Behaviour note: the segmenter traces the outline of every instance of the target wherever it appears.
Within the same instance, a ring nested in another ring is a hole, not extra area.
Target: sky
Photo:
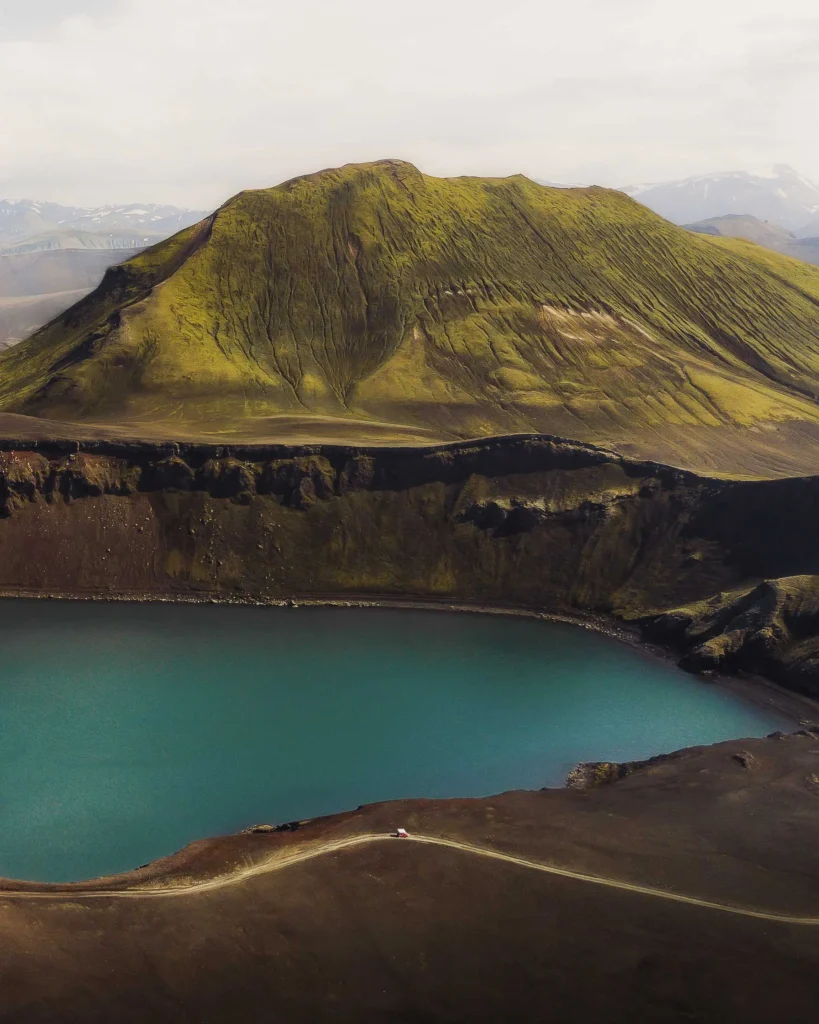
[[[411,160],[428,174],[523,174],[546,180],[615,186],[716,171],[786,164],[819,181],[819,3],[815,0],[490,0],[56,0],[0,0],[0,196],[92,205],[113,202],[165,202],[209,210],[243,188],[264,187],[323,167],[389,157]]]

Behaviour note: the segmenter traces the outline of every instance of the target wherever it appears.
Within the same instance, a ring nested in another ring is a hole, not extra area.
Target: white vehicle
[[[403,828],[397,828],[395,833],[393,833],[393,836],[399,838],[409,838],[409,833]]]

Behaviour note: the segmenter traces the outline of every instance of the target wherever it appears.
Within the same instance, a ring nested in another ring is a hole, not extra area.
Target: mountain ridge
[[[85,249],[36,250],[31,252],[0,256],[0,348],[11,346],[22,340],[80,300],[99,284],[107,268],[136,254],[136,250],[91,248]]]

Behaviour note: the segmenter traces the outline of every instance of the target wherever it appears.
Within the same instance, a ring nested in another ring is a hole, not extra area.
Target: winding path
[[[791,925],[819,926],[819,917],[796,916],[746,908],[706,900],[673,892],[610,878],[582,873],[459,841],[433,836],[416,835],[400,840],[383,833],[366,833],[298,851],[288,856],[270,858],[232,873],[203,881],[166,887],[148,887],[114,890],[22,891],[0,891],[0,901],[9,899],[22,900],[43,899],[61,902],[94,899],[131,899],[183,897],[233,886],[253,877],[271,873],[336,852],[371,843],[385,841],[431,845],[453,849],[473,855],[500,861],[533,870],[610,888],[631,892],[735,915]]]

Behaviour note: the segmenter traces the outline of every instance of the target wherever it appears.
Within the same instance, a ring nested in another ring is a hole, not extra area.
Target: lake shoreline
[[[421,610],[517,617],[565,624],[588,629],[634,648],[647,656],[655,657],[679,666],[679,651],[645,639],[640,628],[603,614],[578,611],[549,611],[541,608],[465,601],[442,598],[382,595],[308,595],[290,598],[262,598],[248,595],[200,594],[158,594],[101,592],[73,593],[0,589],[0,599],[79,601],[110,603],[218,605],[244,607],[326,608],[331,607]],[[760,673],[688,673],[692,677],[718,686],[744,701],[788,717],[798,727],[819,721],[819,702],[804,694],[785,688]]]
[[[753,894],[753,904],[796,913],[817,905],[815,887],[810,888],[811,846],[777,841],[761,850],[764,863],[739,861],[731,842],[738,827],[750,836],[773,836],[772,821],[780,823],[783,815],[805,826],[804,805],[813,799],[801,783],[805,773],[813,767],[819,733],[803,731],[778,737],[748,738],[684,748],[648,762],[633,762],[635,771],[614,782],[582,791],[570,788],[512,789],[485,797],[403,798],[363,804],[356,808],[277,825],[258,825],[236,832],[196,839],[172,853],[126,871],[70,882],[47,882],[0,876],[0,900],[31,897],[42,907],[41,899],[76,900],[78,908],[89,895],[104,897],[107,892],[138,897],[155,889],[179,888],[179,895],[198,883],[241,876],[256,865],[262,867],[321,842],[363,834],[389,835],[399,826],[433,835],[464,838],[533,856],[538,852],[544,861],[579,865],[592,873],[642,881],[727,902],[742,902]],[[724,833],[725,854],[708,854],[709,871],[704,871],[698,830],[703,819],[712,819],[713,828]],[[635,823],[653,821],[640,843],[648,842],[653,856],[633,858]],[[668,784],[675,785],[675,827],[680,842],[668,847]],[[767,799],[768,786],[776,789],[783,803]],[[788,858],[809,862],[795,872]],[[599,823],[605,818],[608,828],[600,832]],[[760,875],[745,893],[752,875]]]
[[[224,631],[240,630],[239,623],[246,623],[246,636],[278,636],[277,644],[294,646],[294,650],[302,650],[305,642],[313,643],[318,635],[341,638],[356,634],[345,623],[348,617],[368,624],[358,632],[364,645],[372,646],[375,637],[396,633],[402,636],[422,629],[423,624],[442,637],[460,637],[460,651],[474,650],[468,638],[480,645],[482,636],[514,630],[515,634],[537,636],[549,632],[548,627],[529,627],[522,621],[517,628],[508,619],[535,620],[567,627],[582,627],[604,638],[596,643],[590,635],[585,640],[574,628],[555,632],[582,650],[599,646],[610,651],[610,668],[595,673],[597,687],[607,688],[613,693],[630,694],[630,678],[654,672],[660,685],[665,672],[664,662],[670,672],[674,660],[669,652],[642,641],[636,627],[625,627],[602,616],[574,616],[529,608],[495,607],[474,603],[445,602],[425,599],[375,598],[371,595],[354,598],[349,596],[270,601],[233,600],[222,602],[212,600],[191,600],[190,595],[180,601],[121,595],[107,595],[113,600],[101,601],[85,593],[78,600],[94,603],[69,613],[70,598],[65,597],[62,609],[52,604],[51,609],[35,606],[29,596],[17,593],[14,599],[6,598],[4,621],[7,629],[15,632],[15,622],[33,621],[55,642],[61,655],[52,667],[55,677],[66,674],[60,670],[67,661],[81,661],[87,640],[80,634],[73,651],[52,629],[53,621],[67,618],[72,634],[76,636],[76,623],[91,620],[98,635],[103,636],[112,628],[116,636],[116,623],[137,625],[141,620],[148,623],[149,630],[159,628],[158,635],[186,635],[184,622],[196,622],[200,633],[212,634],[221,621]],[[581,730],[585,742],[562,759],[558,770],[545,775],[542,757],[526,778],[498,779],[479,790],[455,784],[440,792],[429,792],[419,780],[403,789],[404,794],[425,793],[425,797],[400,797],[401,787],[392,790],[398,797],[369,788],[372,772],[364,775],[339,798],[323,808],[302,799],[302,790],[290,787],[291,796],[274,808],[264,809],[265,803],[251,805],[245,799],[246,792],[253,790],[255,779],[261,777],[255,768],[252,777],[246,778],[243,788],[234,790],[229,796],[231,813],[212,827],[200,820],[164,845],[164,849],[179,851],[165,856],[152,849],[134,849],[135,856],[126,863],[145,865],[135,870],[120,869],[120,864],[111,861],[88,870],[63,876],[86,880],[80,882],[36,881],[50,876],[39,868],[33,878],[26,878],[26,866],[9,861],[4,866],[8,875],[0,881],[0,890],[54,892],[58,889],[77,892],[100,881],[126,878],[146,881],[164,873],[179,877],[198,874],[195,850],[212,848],[214,840],[193,838],[203,836],[257,835],[252,822],[261,820],[278,824],[296,821],[303,827],[282,830],[300,832],[307,822],[333,819],[356,812],[345,812],[334,808],[373,806],[385,801],[394,806],[396,814],[401,814],[401,808],[416,802],[422,806],[466,801],[470,807],[474,801],[483,801],[490,807],[494,797],[481,795],[507,791],[557,794],[568,792],[565,782],[572,766],[589,760],[602,759],[635,765],[676,759],[696,742],[703,744],[699,749],[706,750],[732,743],[743,749],[761,741],[745,737],[786,736],[806,720],[797,716],[806,710],[800,702],[795,702],[771,684],[742,680],[724,680],[724,687],[733,691],[737,704],[746,703],[746,710],[737,709],[732,714],[748,716],[752,705],[778,711],[777,715],[768,715],[760,727],[738,722],[721,734],[737,738],[722,740],[713,732],[698,737],[675,735],[663,731],[661,727],[665,712],[661,702],[657,703],[655,688],[630,697],[629,705],[615,730],[614,746],[607,749],[588,745],[589,729]],[[94,700],[96,729],[104,728],[101,723],[117,720],[126,714],[132,689],[127,676],[121,676],[115,718],[107,717],[105,701]],[[617,749],[618,739],[626,736],[635,717],[651,725],[643,741],[644,751]],[[516,679],[514,654],[521,649],[521,641],[516,641],[513,649],[506,651],[497,666],[496,679],[511,682]],[[129,821],[137,812],[138,804],[131,802],[126,820],[120,821],[115,831],[116,843],[129,835]],[[690,683],[681,678],[677,685],[683,688],[690,685],[692,700],[697,689],[706,690],[720,683],[716,681],[709,687],[706,682],[689,673]],[[176,690],[166,679],[157,698],[167,719],[173,720],[166,706],[167,700]],[[480,613],[507,617],[507,627],[498,620],[493,627],[488,621],[482,625],[473,618]],[[404,680],[403,689],[407,692],[430,673],[424,671],[421,676],[411,672]],[[439,738],[448,746],[453,743],[458,732],[451,721]],[[430,611],[462,612],[461,618],[450,623],[435,616],[429,616]],[[271,764],[266,731],[257,767]],[[24,645],[17,654],[17,662],[25,667],[31,662],[31,646]],[[718,705],[732,703],[728,698],[718,698],[716,691],[711,697],[703,692],[703,699],[713,702],[718,717]],[[631,658],[631,667],[625,676],[618,675],[617,661],[623,658]],[[206,772],[201,764],[196,770],[196,785],[207,788]],[[307,750],[318,734],[314,726],[309,736],[304,737],[299,751]],[[211,760],[215,749],[211,742],[200,752],[206,763]],[[81,849],[88,846],[89,838],[86,826],[81,826],[79,841]],[[208,603],[214,609],[209,613],[203,609],[182,611],[184,605],[202,605]],[[230,669],[223,665],[217,670],[215,678],[222,680],[229,678]],[[540,641],[536,641],[536,672],[543,664]],[[188,694],[184,701],[186,707],[197,706],[200,697]],[[79,680],[69,675],[64,679],[72,694]],[[585,708],[594,708],[596,699],[587,696],[580,701]],[[251,734],[242,730],[243,750],[253,741]],[[373,619],[359,614],[358,608],[373,608]],[[302,615],[282,614],[285,608],[302,608]],[[255,612],[229,612],[229,608],[257,608]],[[269,825],[258,831],[259,836],[277,830]],[[493,720],[490,729],[493,735],[499,732],[498,720]],[[401,730],[412,735],[411,727],[402,719]],[[410,742],[407,749],[419,750],[424,745]],[[151,744],[141,749],[145,757],[150,757]],[[71,750],[86,750],[82,743],[74,743]],[[353,737],[354,730],[341,729],[344,736]],[[331,608],[348,609],[336,617]],[[39,600],[54,598],[54,595],[37,594]],[[271,615],[263,609],[271,607],[281,609]],[[58,822],[52,818],[49,824],[53,832]],[[43,846],[42,838],[35,838],[37,849]],[[145,633],[142,643],[150,641],[150,633]],[[51,707],[62,706],[58,697]],[[538,734],[543,740],[543,729],[538,725]],[[326,764],[338,764],[338,760],[331,758]],[[214,796],[212,792],[207,803],[213,804]],[[608,640],[616,640],[618,645],[608,645]],[[178,610],[160,607],[171,604]],[[400,669],[396,667],[397,679],[401,679]],[[396,731],[391,728],[382,732],[391,734]],[[95,779],[92,789],[95,793],[98,784]],[[614,647],[624,645],[618,654]],[[12,667],[15,660],[10,646]],[[62,723],[59,727],[61,735],[65,727]],[[460,793],[461,797],[452,797],[451,793]],[[471,623],[463,613],[470,613]],[[377,763],[382,766],[387,762],[383,759]],[[36,808],[36,801],[29,806]]]

